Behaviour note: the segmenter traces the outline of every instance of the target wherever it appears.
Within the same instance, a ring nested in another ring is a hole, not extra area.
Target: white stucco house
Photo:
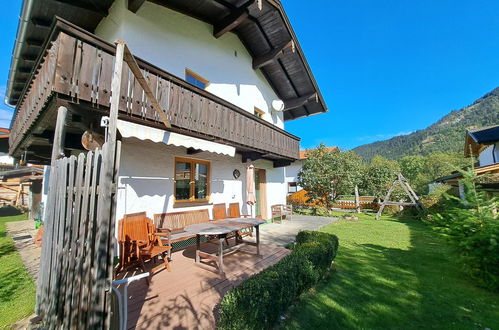
[[[299,138],[285,131],[285,122],[328,111],[325,103],[282,6],[279,1],[164,1],[110,0],[81,2],[41,0],[36,2],[25,1],[7,88],[7,102],[16,106],[10,141],[10,154],[17,158],[24,154],[31,163],[48,165],[55,126],[55,109],[62,104],[70,110],[65,143],[65,155],[86,152],[80,140],[84,132],[102,133],[101,117],[109,111],[109,91],[115,39],[123,39],[143,70],[156,97],[166,110],[172,127],[166,128],[151,109],[143,92],[128,71],[124,75],[118,127],[122,147],[119,174],[116,218],[121,218],[124,214],[146,211],[148,215],[212,207],[216,203],[240,203],[243,213],[252,213],[263,218],[269,218],[271,205],[284,204],[292,182],[296,182],[296,170],[300,165]],[[246,204],[246,168],[250,163],[255,166],[256,206],[251,211]],[[27,82],[35,85],[47,71],[49,89],[22,88]],[[27,102],[32,97],[42,101]],[[58,64],[50,67],[52,58]]]

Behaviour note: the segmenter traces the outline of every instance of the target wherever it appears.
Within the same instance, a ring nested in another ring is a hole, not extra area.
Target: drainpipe
[[[19,63],[23,41],[25,37],[33,5],[33,0],[24,0],[18,27],[17,36],[13,52],[12,60],[9,73],[8,84],[5,99],[5,104],[15,108],[15,105],[11,104],[9,100],[11,93],[14,76],[16,70]]]

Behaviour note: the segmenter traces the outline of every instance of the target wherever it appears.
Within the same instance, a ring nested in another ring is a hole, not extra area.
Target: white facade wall
[[[303,164],[303,160],[297,160],[290,165],[286,167],[286,185],[290,182],[297,182],[298,180],[298,174],[301,169]],[[297,191],[302,190],[303,188],[299,186],[297,186]]]
[[[186,67],[211,82],[206,90],[252,113],[256,107],[265,112],[264,119],[283,129],[283,112],[270,111],[272,101],[278,98],[260,70],[252,70],[252,58],[237,36],[232,33],[228,33],[217,39],[213,35],[213,26],[193,18],[147,1],[142,6],[135,15],[126,8],[126,0],[116,0],[111,8],[107,17],[103,19],[97,28],[95,34],[112,43],[119,38],[124,39],[133,54],[153,64],[166,71],[184,79]]]
[[[124,214],[146,211],[149,218],[157,213],[178,212],[190,210],[209,208],[211,211],[211,204],[238,202],[242,207],[242,214],[249,214],[250,210],[246,204],[246,164],[241,162],[241,156],[230,157],[208,152],[201,152],[194,155],[186,155],[186,148],[173,146],[130,138],[131,139],[123,139],[119,175],[117,211],[117,219],[121,219]],[[210,198],[209,205],[174,207],[174,165],[175,157],[180,157],[198,159],[210,161],[211,174],[210,181]],[[253,166],[267,170],[267,214],[270,215],[270,205],[285,203],[286,187],[284,180],[284,168],[273,168],[271,161],[255,161]],[[237,168],[241,174],[237,180],[233,176],[233,172]]]
[[[499,162],[499,142],[496,142],[495,145],[491,145],[489,146],[480,153],[478,158],[480,166],[484,166],[493,164]]]

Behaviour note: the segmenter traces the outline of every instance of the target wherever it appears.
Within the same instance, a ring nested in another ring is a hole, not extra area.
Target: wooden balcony
[[[65,21],[57,19],[53,25],[51,34],[30,78],[26,83],[16,110],[10,138],[10,153],[17,157],[31,148],[30,138],[42,131],[33,129],[41,125],[47,126],[47,117],[42,116],[45,111],[49,111],[54,100],[64,100],[83,109],[95,110],[105,113],[109,108],[111,83],[115,46]],[[208,92],[186,82],[142,60],[136,59],[162,108],[166,110],[168,118],[172,125],[170,130],[180,133],[234,146],[238,152],[275,161],[276,166],[298,158],[299,148],[299,138]],[[164,126],[128,67],[124,65],[120,102],[120,118],[155,127],[164,128]]]

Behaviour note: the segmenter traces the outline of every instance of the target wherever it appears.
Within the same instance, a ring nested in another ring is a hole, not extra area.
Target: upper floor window
[[[259,118],[263,119],[263,115],[266,113],[264,111],[256,107],[254,107],[254,112],[255,116],[259,117]]]
[[[199,75],[188,69],[186,69],[185,72],[185,80],[190,83],[202,89],[204,89],[209,85],[209,81]]]
[[[175,158],[175,185],[174,189],[176,201],[207,201],[209,198],[209,191],[210,187],[209,183],[210,163],[206,161],[183,158]]]

